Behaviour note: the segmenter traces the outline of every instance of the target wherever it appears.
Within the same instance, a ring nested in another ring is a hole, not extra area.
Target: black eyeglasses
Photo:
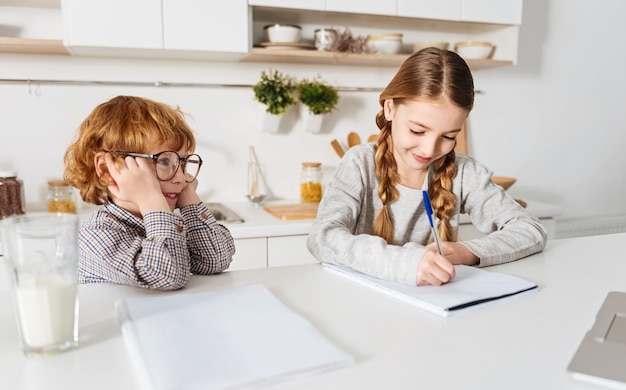
[[[114,151],[106,151],[118,155],[151,159],[156,162],[156,170],[157,178],[161,181],[169,181],[175,176],[180,166],[183,165],[183,171],[186,176],[186,182],[192,182],[197,177],[203,162],[200,156],[196,154],[191,154],[185,158],[181,157],[174,151],[165,151],[155,154],[145,154],[128,152]]]

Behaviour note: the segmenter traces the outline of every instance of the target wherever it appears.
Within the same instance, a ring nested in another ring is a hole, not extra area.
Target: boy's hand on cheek
[[[116,184],[109,185],[109,189],[114,196],[120,201],[129,203],[137,207],[142,214],[151,210],[170,210],[163,195],[157,178],[154,172],[154,167],[150,165],[148,161],[140,158],[127,157],[118,161],[117,165],[112,159],[106,159],[108,169],[111,176]]]
[[[187,183],[181,192],[177,203],[177,207],[181,208],[188,205],[193,204],[197,204],[201,202],[201,201],[196,191],[198,186],[198,181],[197,179],[189,183]]]

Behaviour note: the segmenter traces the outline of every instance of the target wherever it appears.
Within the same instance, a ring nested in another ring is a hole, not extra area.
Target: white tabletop
[[[486,269],[520,276],[539,284],[538,292],[448,318],[441,318],[321,269],[319,265],[308,265],[228,272],[213,276],[194,276],[189,285],[180,291],[165,293],[112,285],[84,285],[80,287],[80,346],[75,350],[45,359],[27,359],[21,354],[4,267],[0,289],[0,389],[135,389],[138,385],[114,313],[114,302],[121,297],[173,294],[224,289],[259,283],[268,287],[280,300],[307,319],[328,337],[356,358],[357,364],[352,367],[275,387],[285,389],[589,389],[596,388],[572,379],[565,369],[583,337],[593,324],[596,314],[608,292],[614,290],[626,291],[626,263],[622,250],[626,234],[608,235],[550,241],[545,251],[529,258]]]

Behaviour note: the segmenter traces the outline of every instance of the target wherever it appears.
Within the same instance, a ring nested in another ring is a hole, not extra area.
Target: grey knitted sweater
[[[422,202],[422,191],[399,185],[400,198],[389,206],[394,224],[394,235],[391,245],[380,237],[373,235],[373,223],[382,207],[377,191],[379,182],[375,175],[375,147],[374,142],[353,147],[346,153],[325,189],[316,220],[313,225],[307,241],[308,249],[319,261],[343,264],[379,278],[415,285],[418,264],[426,250],[424,246],[433,241],[430,225]],[[460,213],[469,214],[473,225],[482,232],[489,233],[487,237],[461,242],[480,259],[479,267],[513,261],[543,250],[547,239],[547,233],[540,221],[530,214],[502,189],[491,181],[492,172],[471,157],[456,153],[457,174],[453,181],[453,192],[456,197],[455,209],[450,219],[451,226],[458,228]],[[427,189],[428,183],[426,179],[423,189]]]

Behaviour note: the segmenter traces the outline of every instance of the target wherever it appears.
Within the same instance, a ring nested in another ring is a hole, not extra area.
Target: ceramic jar
[[[314,45],[318,51],[331,51],[336,42],[338,38],[338,34],[336,30],[332,29],[326,29],[323,28],[314,30]]]

